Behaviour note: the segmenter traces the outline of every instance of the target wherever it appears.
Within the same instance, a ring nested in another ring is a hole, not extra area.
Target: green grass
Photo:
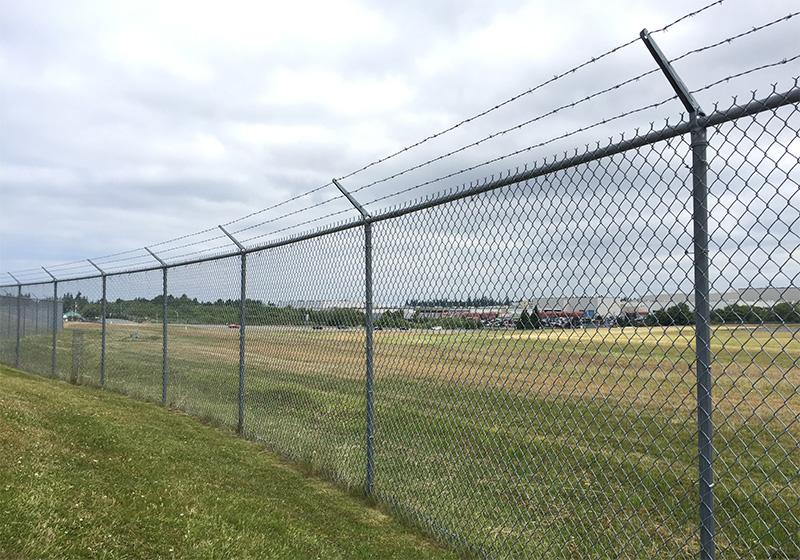
[[[694,368],[691,329],[665,328],[587,331],[487,332],[375,332],[376,412],[376,496],[404,518],[427,529],[453,547],[501,557],[551,557],[622,558],[695,557],[699,546]],[[721,557],[800,558],[800,420],[800,342],[793,334],[720,327],[713,331],[716,471],[717,545]],[[349,488],[364,486],[365,445],[364,330],[317,331],[292,329],[248,330],[244,433],[286,456],[309,465]],[[237,421],[238,330],[169,327],[168,401],[191,413],[234,427]],[[161,400],[161,326],[136,325],[108,328],[107,387],[152,400]],[[69,378],[72,328],[85,329],[83,383],[98,383],[100,333],[95,325],[76,325],[59,335],[59,376]],[[22,352],[27,361],[49,372],[48,341],[24,339]]]
[[[267,453],[264,447],[170,409],[85,387],[74,386],[0,367],[0,557],[5,559],[66,558],[273,558],[277,559],[342,558],[456,558],[452,554],[382,512]]]

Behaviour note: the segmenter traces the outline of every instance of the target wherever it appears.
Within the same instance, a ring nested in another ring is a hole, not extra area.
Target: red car
[[[228,328],[232,329],[236,329],[240,328],[240,325],[236,324],[230,324],[229,323]]]

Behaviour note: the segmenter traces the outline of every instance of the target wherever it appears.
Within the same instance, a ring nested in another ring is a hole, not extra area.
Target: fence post
[[[162,404],[167,405],[167,367],[168,359],[167,326],[167,318],[168,308],[167,304],[168,290],[168,265],[153,252],[145,246],[145,250],[152,256],[162,265],[163,281],[163,300],[162,304],[163,318],[163,329],[162,340],[163,344],[162,357]]]
[[[8,273],[14,280],[17,284],[18,289],[17,302],[17,314],[16,337],[16,343],[15,366],[16,370],[20,368],[20,351],[21,329],[21,299],[22,295],[21,292],[22,286],[18,279],[10,273]],[[9,308],[8,316],[11,317],[11,312]],[[9,325],[9,336],[10,334],[10,323]]]
[[[52,351],[52,376],[55,377],[56,375],[57,339],[58,303],[58,291],[57,287],[58,281],[46,268],[42,267],[43,270],[52,278],[54,286],[53,301],[53,322]]]
[[[241,264],[240,308],[239,339],[240,344],[239,353],[239,378],[238,401],[238,412],[237,433],[241,435],[243,431],[244,413],[244,382],[245,360],[245,338],[246,316],[246,248],[228,232],[225,229],[222,225],[217,226],[223,231],[240,250]]]
[[[89,259],[87,259],[89,263],[97,269],[102,274],[102,294],[101,307],[102,323],[101,346],[101,381],[100,379],[101,388],[105,388],[105,376],[106,354],[106,314],[107,276],[102,269]]]
[[[707,191],[707,136],[705,126],[700,124],[699,118],[706,116],[699,105],[646,30],[642,30],[640,36],[662,70],[689,114],[692,155],[693,215],[693,234],[694,256],[697,390],[698,450],[699,481],[700,555],[701,560],[713,560],[715,556],[715,529],[713,451],[713,412],[710,339],[709,264],[709,241]]]
[[[19,370],[20,364],[20,354],[21,332],[21,308],[22,288],[21,284],[18,284],[17,306],[16,347],[15,368]]]
[[[368,497],[374,493],[374,386],[373,353],[372,289],[372,231],[369,213],[351,196],[337,180],[333,179],[333,183],[360,213],[364,223],[365,249],[365,320],[366,342],[365,346],[366,376],[366,402],[367,458],[365,493]]]

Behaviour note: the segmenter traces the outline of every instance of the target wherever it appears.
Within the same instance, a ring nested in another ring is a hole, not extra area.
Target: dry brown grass
[[[494,387],[520,393],[597,400],[613,400],[635,406],[664,408],[687,414],[694,412],[695,377],[693,328],[674,328],[519,331],[379,331],[374,333],[374,358],[376,379],[432,378],[474,387]],[[712,339],[714,394],[717,412],[730,422],[778,422],[800,432],[800,340],[788,330],[773,333],[763,329],[716,327]],[[297,328],[256,327],[247,329],[246,364],[251,376],[259,371],[303,373],[357,379],[364,375],[365,333],[360,329],[315,331]],[[239,329],[170,327],[168,333],[170,360],[200,362],[210,367],[236,366],[239,356]],[[131,332],[139,332],[151,352],[160,352],[161,325],[109,325],[109,344],[126,344]],[[67,327],[98,331],[98,324],[72,324]]]

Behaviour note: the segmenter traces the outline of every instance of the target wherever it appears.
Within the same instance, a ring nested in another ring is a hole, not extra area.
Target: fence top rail
[[[539,177],[689,133],[693,124],[683,119],[680,123],[601,147],[568,157],[518,172],[508,174],[497,179],[487,179],[460,190],[442,191],[423,200],[392,208],[368,217],[364,216],[315,230],[243,249],[187,260],[110,272],[27,282],[0,284],[0,288],[12,288],[51,284],[55,282],[77,281],[153,271],[208,262],[276,248],[360,227],[365,224],[387,220],[477,195]],[[722,124],[784,106],[800,103],[800,87],[796,78],[794,87],[786,92],[775,92],[763,99],[753,99],[742,105],[735,105],[725,110],[719,110],[716,106],[711,114],[697,119],[697,125],[704,128]]]

